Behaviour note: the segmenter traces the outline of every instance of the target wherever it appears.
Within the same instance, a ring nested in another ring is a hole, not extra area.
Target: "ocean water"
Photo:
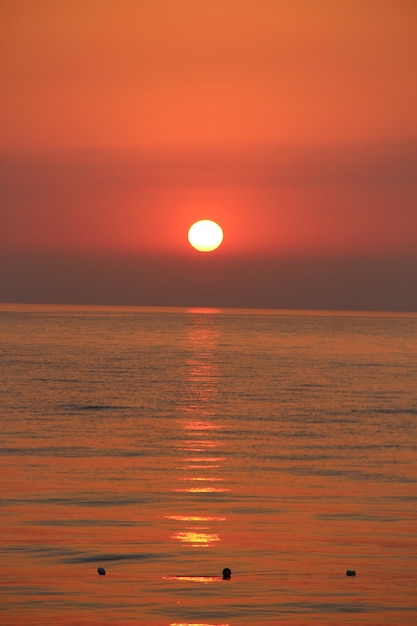
[[[296,624],[417,624],[417,315],[239,310],[62,307],[0,305],[1,361],[0,624],[7,625],[91,625],[214,626]],[[232,570],[231,580],[221,580],[225,566]],[[105,567],[106,576],[98,576],[97,567]],[[356,570],[356,576],[346,576],[346,569]]]

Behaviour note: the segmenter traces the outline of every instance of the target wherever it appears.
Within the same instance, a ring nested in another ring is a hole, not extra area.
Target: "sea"
[[[417,313],[398,313],[11,305],[0,305],[0,457],[0,623],[4,626],[54,626],[133,625],[166,626],[311,625],[410,625],[417,624]],[[231,569],[230,579],[223,579],[223,569]]]

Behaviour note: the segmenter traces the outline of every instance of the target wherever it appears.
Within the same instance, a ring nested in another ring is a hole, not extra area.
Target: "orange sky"
[[[2,144],[5,149],[131,148],[151,148],[190,146],[197,148],[292,143],[362,142],[405,137],[416,131],[417,94],[415,77],[416,65],[417,4],[409,0],[259,0],[113,0],[4,0],[2,23],[2,82],[4,87]]]
[[[417,255],[417,87],[417,4],[408,0],[136,0],[3,0],[1,20],[1,97],[0,157],[1,205],[0,242],[11,277],[16,259],[32,253],[91,253],[196,259],[187,243],[186,233],[193,220],[213,218],[223,226],[226,236],[216,258],[292,258],[369,257],[414,259]],[[256,291],[247,300],[256,305]],[[12,297],[7,289],[1,299]]]

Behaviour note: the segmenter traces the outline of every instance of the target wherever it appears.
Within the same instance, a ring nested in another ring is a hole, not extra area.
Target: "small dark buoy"
[[[97,569],[99,575],[105,575],[106,573],[105,569],[103,567],[99,567],[98,570]]]
[[[349,568],[346,572],[346,576],[356,576],[356,571],[354,570],[349,570]]]
[[[231,576],[231,570],[228,568],[224,568],[222,573],[223,577],[223,580],[230,580]]]

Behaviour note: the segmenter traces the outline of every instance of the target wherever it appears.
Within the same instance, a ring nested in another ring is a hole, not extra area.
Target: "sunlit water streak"
[[[11,625],[149,624],[155,626],[231,626],[239,624],[414,624],[417,620],[416,583],[417,421],[417,315],[396,315],[256,311],[5,306],[0,306],[2,458],[0,522],[0,624]],[[231,581],[221,580],[224,566],[232,569]],[[346,577],[346,569],[356,569],[356,577]],[[106,576],[98,576],[97,567],[106,567]]]

